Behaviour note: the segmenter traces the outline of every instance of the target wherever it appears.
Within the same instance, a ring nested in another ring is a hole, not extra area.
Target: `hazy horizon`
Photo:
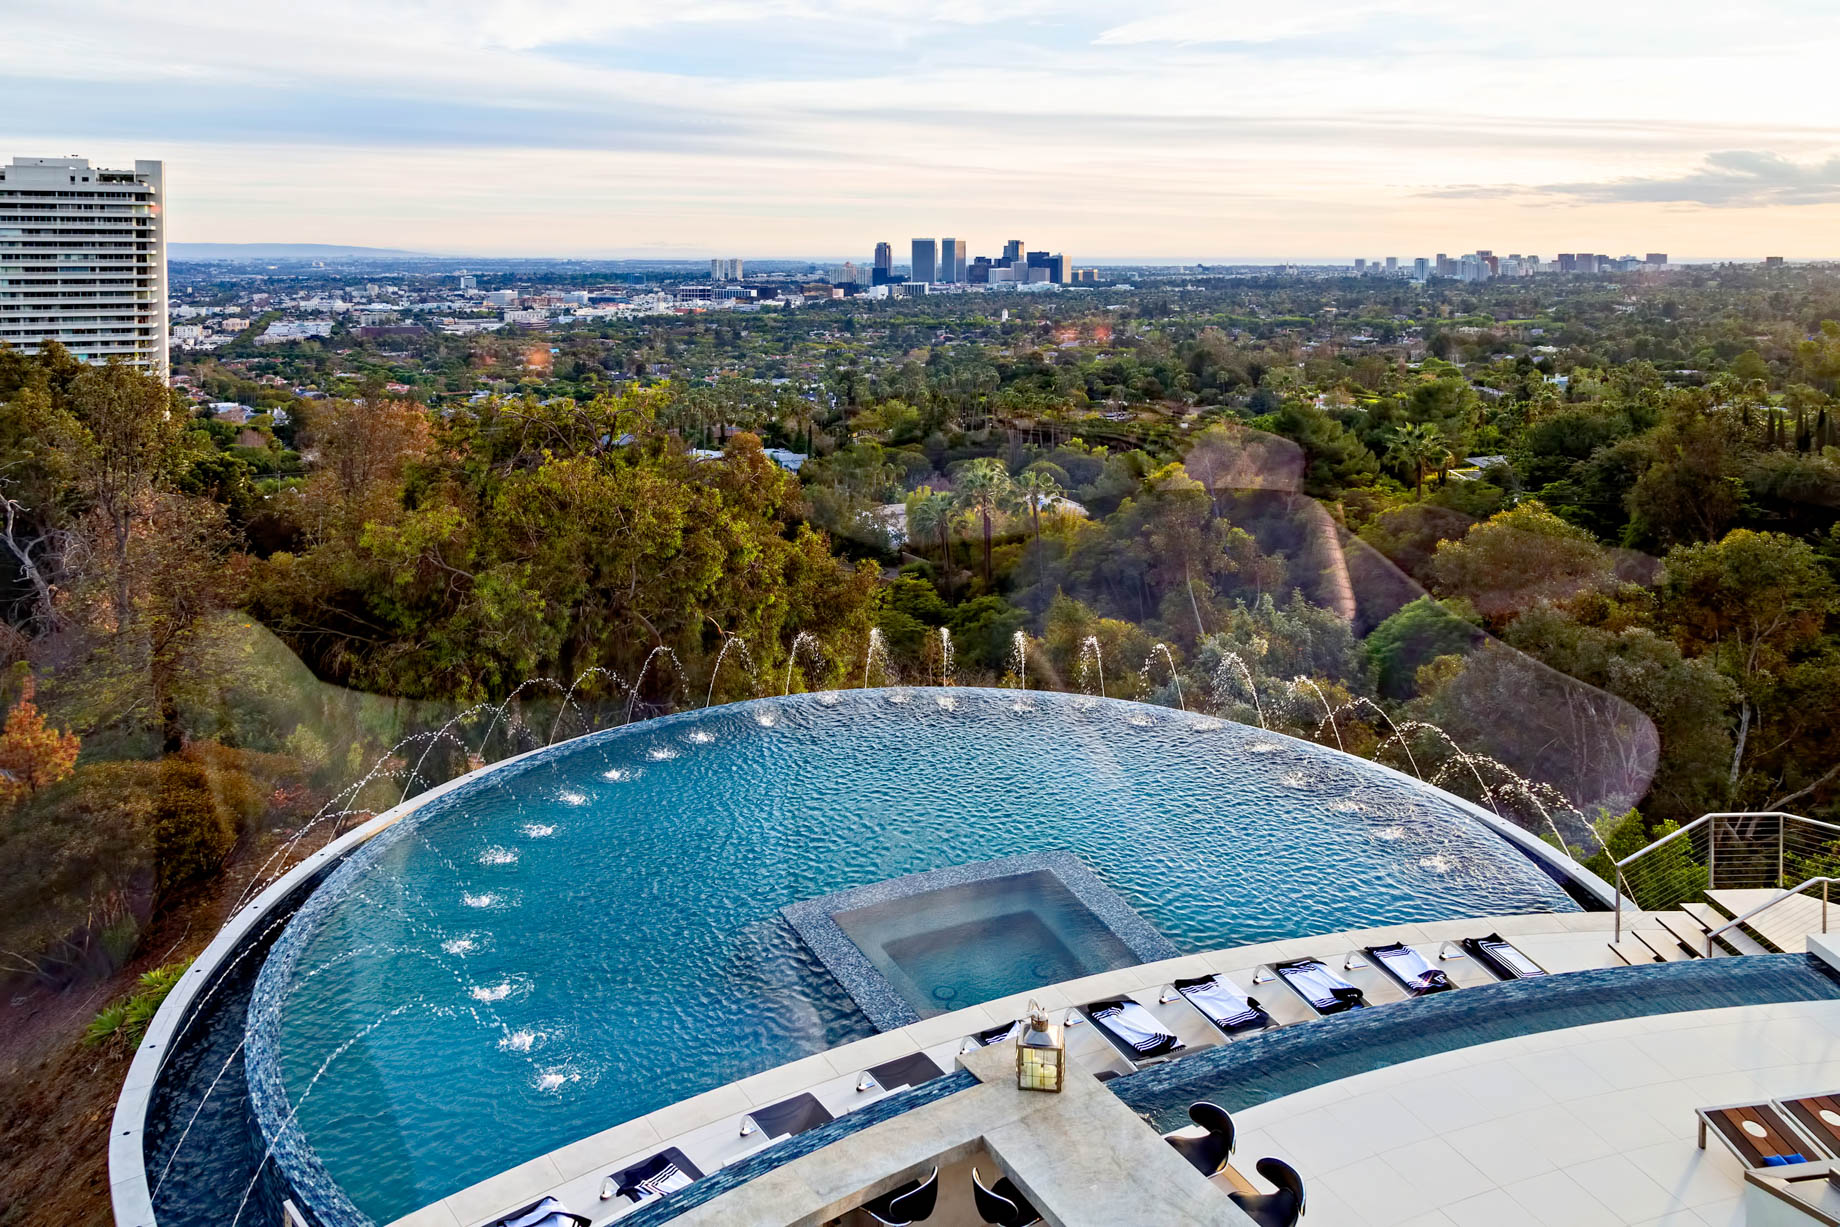
[[[151,10],[114,0],[16,0],[7,18],[16,45],[32,49],[0,83],[0,158],[75,153],[103,166],[156,157],[168,165],[169,238],[176,242],[318,242],[502,258],[673,259],[847,249],[863,260],[878,242],[951,234],[988,253],[1013,236],[1084,263],[1331,261],[1472,251],[1668,253],[1678,260],[1840,256],[1840,131],[1822,84],[1840,29],[1817,0],[1768,0],[1745,11],[1685,0],[1660,19],[1582,0],[1484,8],[1451,0],[1323,0],[1278,11],[1238,0],[1117,6],[1049,0],[897,4],[890,0],[685,0],[669,8],[572,0],[459,0],[437,10],[415,0],[328,0],[308,22],[280,9],[230,9],[182,0]]]

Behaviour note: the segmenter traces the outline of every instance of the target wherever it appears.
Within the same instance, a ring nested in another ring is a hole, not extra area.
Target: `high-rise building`
[[[86,158],[18,158],[0,170],[0,342],[29,353],[53,339],[83,361],[101,362],[115,357],[163,378],[169,374],[166,255],[163,220],[163,163],[137,160],[133,170],[93,169]]]
[[[921,284],[934,283],[937,279],[939,256],[936,240],[930,239],[917,239],[912,239],[911,282]]]
[[[1057,253],[1050,258],[1050,280],[1057,284],[1071,284],[1071,270],[1070,259],[1066,254]]]
[[[891,272],[893,266],[892,245],[884,241],[876,244],[874,253],[873,268],[881,270]]]
[[[738,281],[743,279],[743,261],[739,258],[713,258],[710,262],[710,276],[714,280]]]
[[[947,237],[940,240],[938,272],[937,280],[944,283],[961,283],[965,280],[967,269],[966,253],[967,249],[966,241]]]
[[[1009,266],[1023,259],[1023,241],[1019,239],[1011,239],[1006,241],[1001,259],[999,263],[1003,266]]]
[[[1422,282],[1427,280],[1431,274],[1431,263],[1426,257],[1414,258],[1413,267],[1413,276],[1415,280]]]
[[[1399,267],[1399,262],[1397,257],[1385,257],[1385,271],[1390,275],[1396,275]]]
[[[1661,253],[1651,252],[1646,254],[1646,263],[1652,266],[1665,267],[1668,263],[1668,258],[1666,253]]]

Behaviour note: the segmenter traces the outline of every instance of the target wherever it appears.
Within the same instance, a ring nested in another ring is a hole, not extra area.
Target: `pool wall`
[[[109,1143],[110,1198],[116,1227],[158,1227],[147,1166],[146,1141],[148,1111],[174,1041],[187,1030],[195,1008],[203,1005],[229,967],[276,922],[287,918],[355,851],[423,806],[487,774],[508,767],[542,751],[538,749],[508,758],[438,785],[364,822],[306,857],[231,916],[169,994],[151,1022],[132,1061],[113,1115]]]
[[[1772,1003],[1840,999],[1840,973],[1816,955],[1776,954],[1611,967],[1477,986],[1347,1012],[1256,1035],[1117,1078],[1109,1086],[1128,1105],[1164,1132],[1188,1125],[1187,1106],[1207,1099],[1234,1113],[1309,1088],[1438,1053],[1525,1035],[1639,1016]]]
[[[185,1029],[195,1009],[203,1004],[222,972],[269,926],[293,911],[304,888],[317,889],[336,870],[349,868],[353,854],[424,807],[491,774],[530,765],[569,748],[578,738],[517,755],[449,780],[390,809],[326,844],[271,884],[226,922],[159,1009],[132,1061],[111,1124],[109,1159],[110,1196],[117,1227],[158,1227],[148,1174],[145,1135],[149,1108],[173,1039]],[[1554,880],[1602,907],[1614,906],[1615,894],[1608,885],[1564,853],[1484,808],[1382,764],[1362,760],[1366,765],[1420,788],[1434,791],[1517,847]],[[696,718],[702,708],[646,722],[653,730]],[[1291,740],[1286,733],[1268,733]]]

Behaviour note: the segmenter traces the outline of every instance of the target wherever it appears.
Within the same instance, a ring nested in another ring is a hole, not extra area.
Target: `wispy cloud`
[[[1519,197],[1552,197],[1596,204],[1687,204],[1721,209],[1791,207],[1840,203],[1840,155],[1802,163],[1772,152],[1734,150],[1708,154],[1701,166],[1679,175],[1652,177],[1623,177],[1591,182],[1556,183],[1534,186],[1492,185],[1461,185],[1427,191],[1424,196],[1443,199],[1504,200]]]

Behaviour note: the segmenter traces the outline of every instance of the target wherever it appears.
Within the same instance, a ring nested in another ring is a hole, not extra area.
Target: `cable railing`
[[[1614,884],[1616,891],[1615,941],[1621,942],[1624,904],[1644,912],[1673,909],[1714,889],[1758,889],[1781,891],[1792,883],[1840,875],[1840,826],[1779,811],[1707,813],[1615,863]]]

